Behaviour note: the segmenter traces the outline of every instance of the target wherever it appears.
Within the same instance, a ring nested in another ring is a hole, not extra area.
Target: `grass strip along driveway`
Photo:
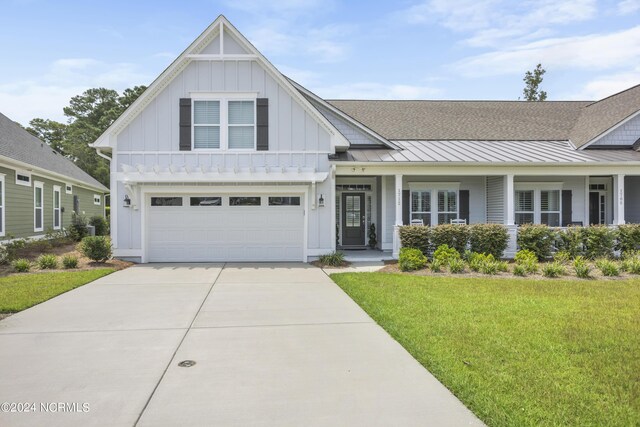
[[[108,268],[103,269],[99,269],[71,272],[41,273],[36,274],[14,275],[0,278],[0,313],[14,313],[28,308],[52,298],[58,295],[88,283],[113,272],[115,270]]]
[[[620,281],[554,281],[548,280],[420,277],[405,275],[373,273],[332,274],[332,279],[420,362],[486,423],[491,426],[531,426],[544,425],[621,426],[640,425],[640,280]]]

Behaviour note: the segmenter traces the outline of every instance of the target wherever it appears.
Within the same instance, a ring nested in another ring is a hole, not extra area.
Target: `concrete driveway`
[[[0,322],[0,426],[316,426],[370,426],[481,425],[477,418],[376,324],[319,269],[303,264],[175,264],[136,266],[110,275],[8,318]],[[3,401],[16,403],[11,409],[22,412],[7,412]],[[194,360],[195,366],[179,367],[179,361]]]

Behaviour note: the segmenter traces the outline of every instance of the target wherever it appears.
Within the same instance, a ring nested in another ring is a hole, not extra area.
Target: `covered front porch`
[[[397,257],[400,246],[397,226],[412,224],[432,226],[448,223],[474,224],[479,223],[496,223],[508,226],[511,237],[505,256],[510,257],[516,253],[517,225],[528,223],[538,223],[556,227],[598,224],[615,225],[640,222],[640,175],[636,170],[619,168],[612,175],[611,170],[595,166],[588,168],[572,166],[548,168],[542,167],[499,168],[495,167],[404,167],[388,168],[376,166],[362,167],[350,167],[339,165],[336,172],[335,211],[336,245],[339,250],[372,247]]]

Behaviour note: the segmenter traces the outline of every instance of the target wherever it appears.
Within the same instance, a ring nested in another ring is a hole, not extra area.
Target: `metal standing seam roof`
[[[76,165],[71,160],[56,152],[48,145],[31,134],[7,117],[0,113],[0,155],[27,164],[64,176],[83,183],[92,188],[98,189],[105,192],[109,192],[107,188]]]
[[[559,164],[568,163],[572,164],[612,162],[640,162],[640,152],[632,150],[576,150],[569,141],[518,141],[440,140],[418,140],[402,141],[397,140],[392,141],[403,149],[402,150],[382,149],[353,149],[339,155],[332,159],[337,161],[398,163],[407,162],[487,164],[496,163],[515,163],[526,164],[555,163]]]

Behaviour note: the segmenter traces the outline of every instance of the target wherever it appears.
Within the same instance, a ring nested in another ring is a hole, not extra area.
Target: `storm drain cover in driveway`
[[[179,368],[180,367],[191,367],[195,365],[196,363],[195,361],[191,360],[185,360],[178,363]]]

